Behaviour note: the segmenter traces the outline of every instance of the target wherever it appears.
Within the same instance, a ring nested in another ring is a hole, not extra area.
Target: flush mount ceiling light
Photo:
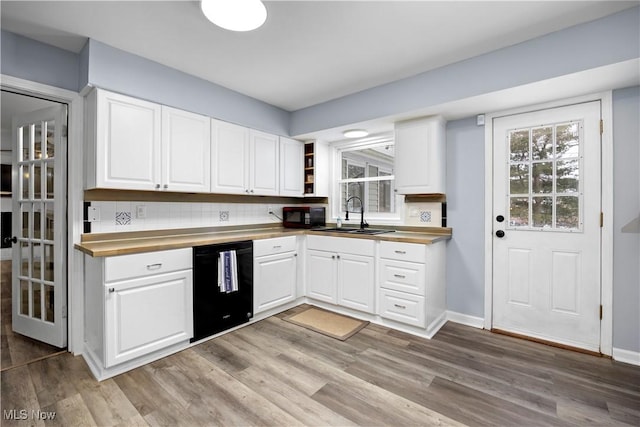
[[[259,0],[201,0],[201,8],[203,13],[207,19],[216,25],[222,28],[233,31],[251,31],[261,26],[265,21],[267,16],[267,12],[263,3]]]
[[[361,129],[352,129],[350,130],[345,130],[343,133],[344,137],[349,138],[358,138],[368,136],[368,131]]]

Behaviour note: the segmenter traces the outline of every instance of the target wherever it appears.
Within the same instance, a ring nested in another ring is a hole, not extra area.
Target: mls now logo
[[[56,412],[52,411],[31,410],[31,411],[24,409],[14,409],[10,410],[3,410],[3,418],[6,420],[25,420],[29,419],[44,420],[53,420],[56,416]]]

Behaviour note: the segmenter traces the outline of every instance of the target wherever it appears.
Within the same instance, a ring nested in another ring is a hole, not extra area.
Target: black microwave
[[[321,227],[326,226],[326,220],[325,207],[293,206],[295,207],[283,207],[283,226],[289,228],[304,228]]]

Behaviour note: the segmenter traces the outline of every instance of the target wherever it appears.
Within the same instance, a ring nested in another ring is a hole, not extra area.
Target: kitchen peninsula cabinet
[[[210,119],[207,117],[95,88],[87,97],[87,136],[90,142],[87,147],[86,158],[87,169],[86,188],[104,188],[134,190],[210,192]]]
[[[306,266],[307,270],[307,297],[368,313],[375,313],[375,241],[367,240],[319,236],[307,236]]]
[[[417,194],[446,193],[445,179],[446,175],[446,121],[439,115],[427,118],[395,123],[395,186],[398,194]]]
[[[211,131],[212,139],[211,159],[212,163],[212,191],[216,193],[246,194],[255,195],[278,195],[279,187],[279,140],[277,136],[218,120],[212,119]]]
[[[193,335],[193,309],[192,248],[99,258],[85,256],[85,356],[92,371],[98,379],[106,378],[156,359],[188,346],[189,340]]]
[[[380,317],[426,330],[429,336],[433,335],[439,328],[445,320],[446,305],[445,284],[445,270],[446,266],[445,253],[446,248],[443,242],[427,245],[409,243],[381,241],[379,248],[378,268],[379,274],[378,286],[379,306],[378,313]]]

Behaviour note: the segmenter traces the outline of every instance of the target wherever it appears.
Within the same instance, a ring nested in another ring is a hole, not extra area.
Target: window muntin
[[[507,131],[507,144],[509,148],[509,181],[508,186],[509,216],[508,227],[514,229],[534,229],[558,231],[582,231],[582,221],[581,161],[583,125],[581,120]]]
[[[352,200],[347,208],[346,202],[351,197],[356,196],[363,201],[366,219],[396,219],[396,210],[397,206],[394,181],[394,147],[392,137],[384,138],[376,138],[372,141],[362,141],[356,144],[338,146],[337,152],[340,168],[337,184],[337,193],[339,200],[334,209],[336,216],[343,216],[346,209],[348,208],[350,212],[360,212],[360,205],[357,200]]]

